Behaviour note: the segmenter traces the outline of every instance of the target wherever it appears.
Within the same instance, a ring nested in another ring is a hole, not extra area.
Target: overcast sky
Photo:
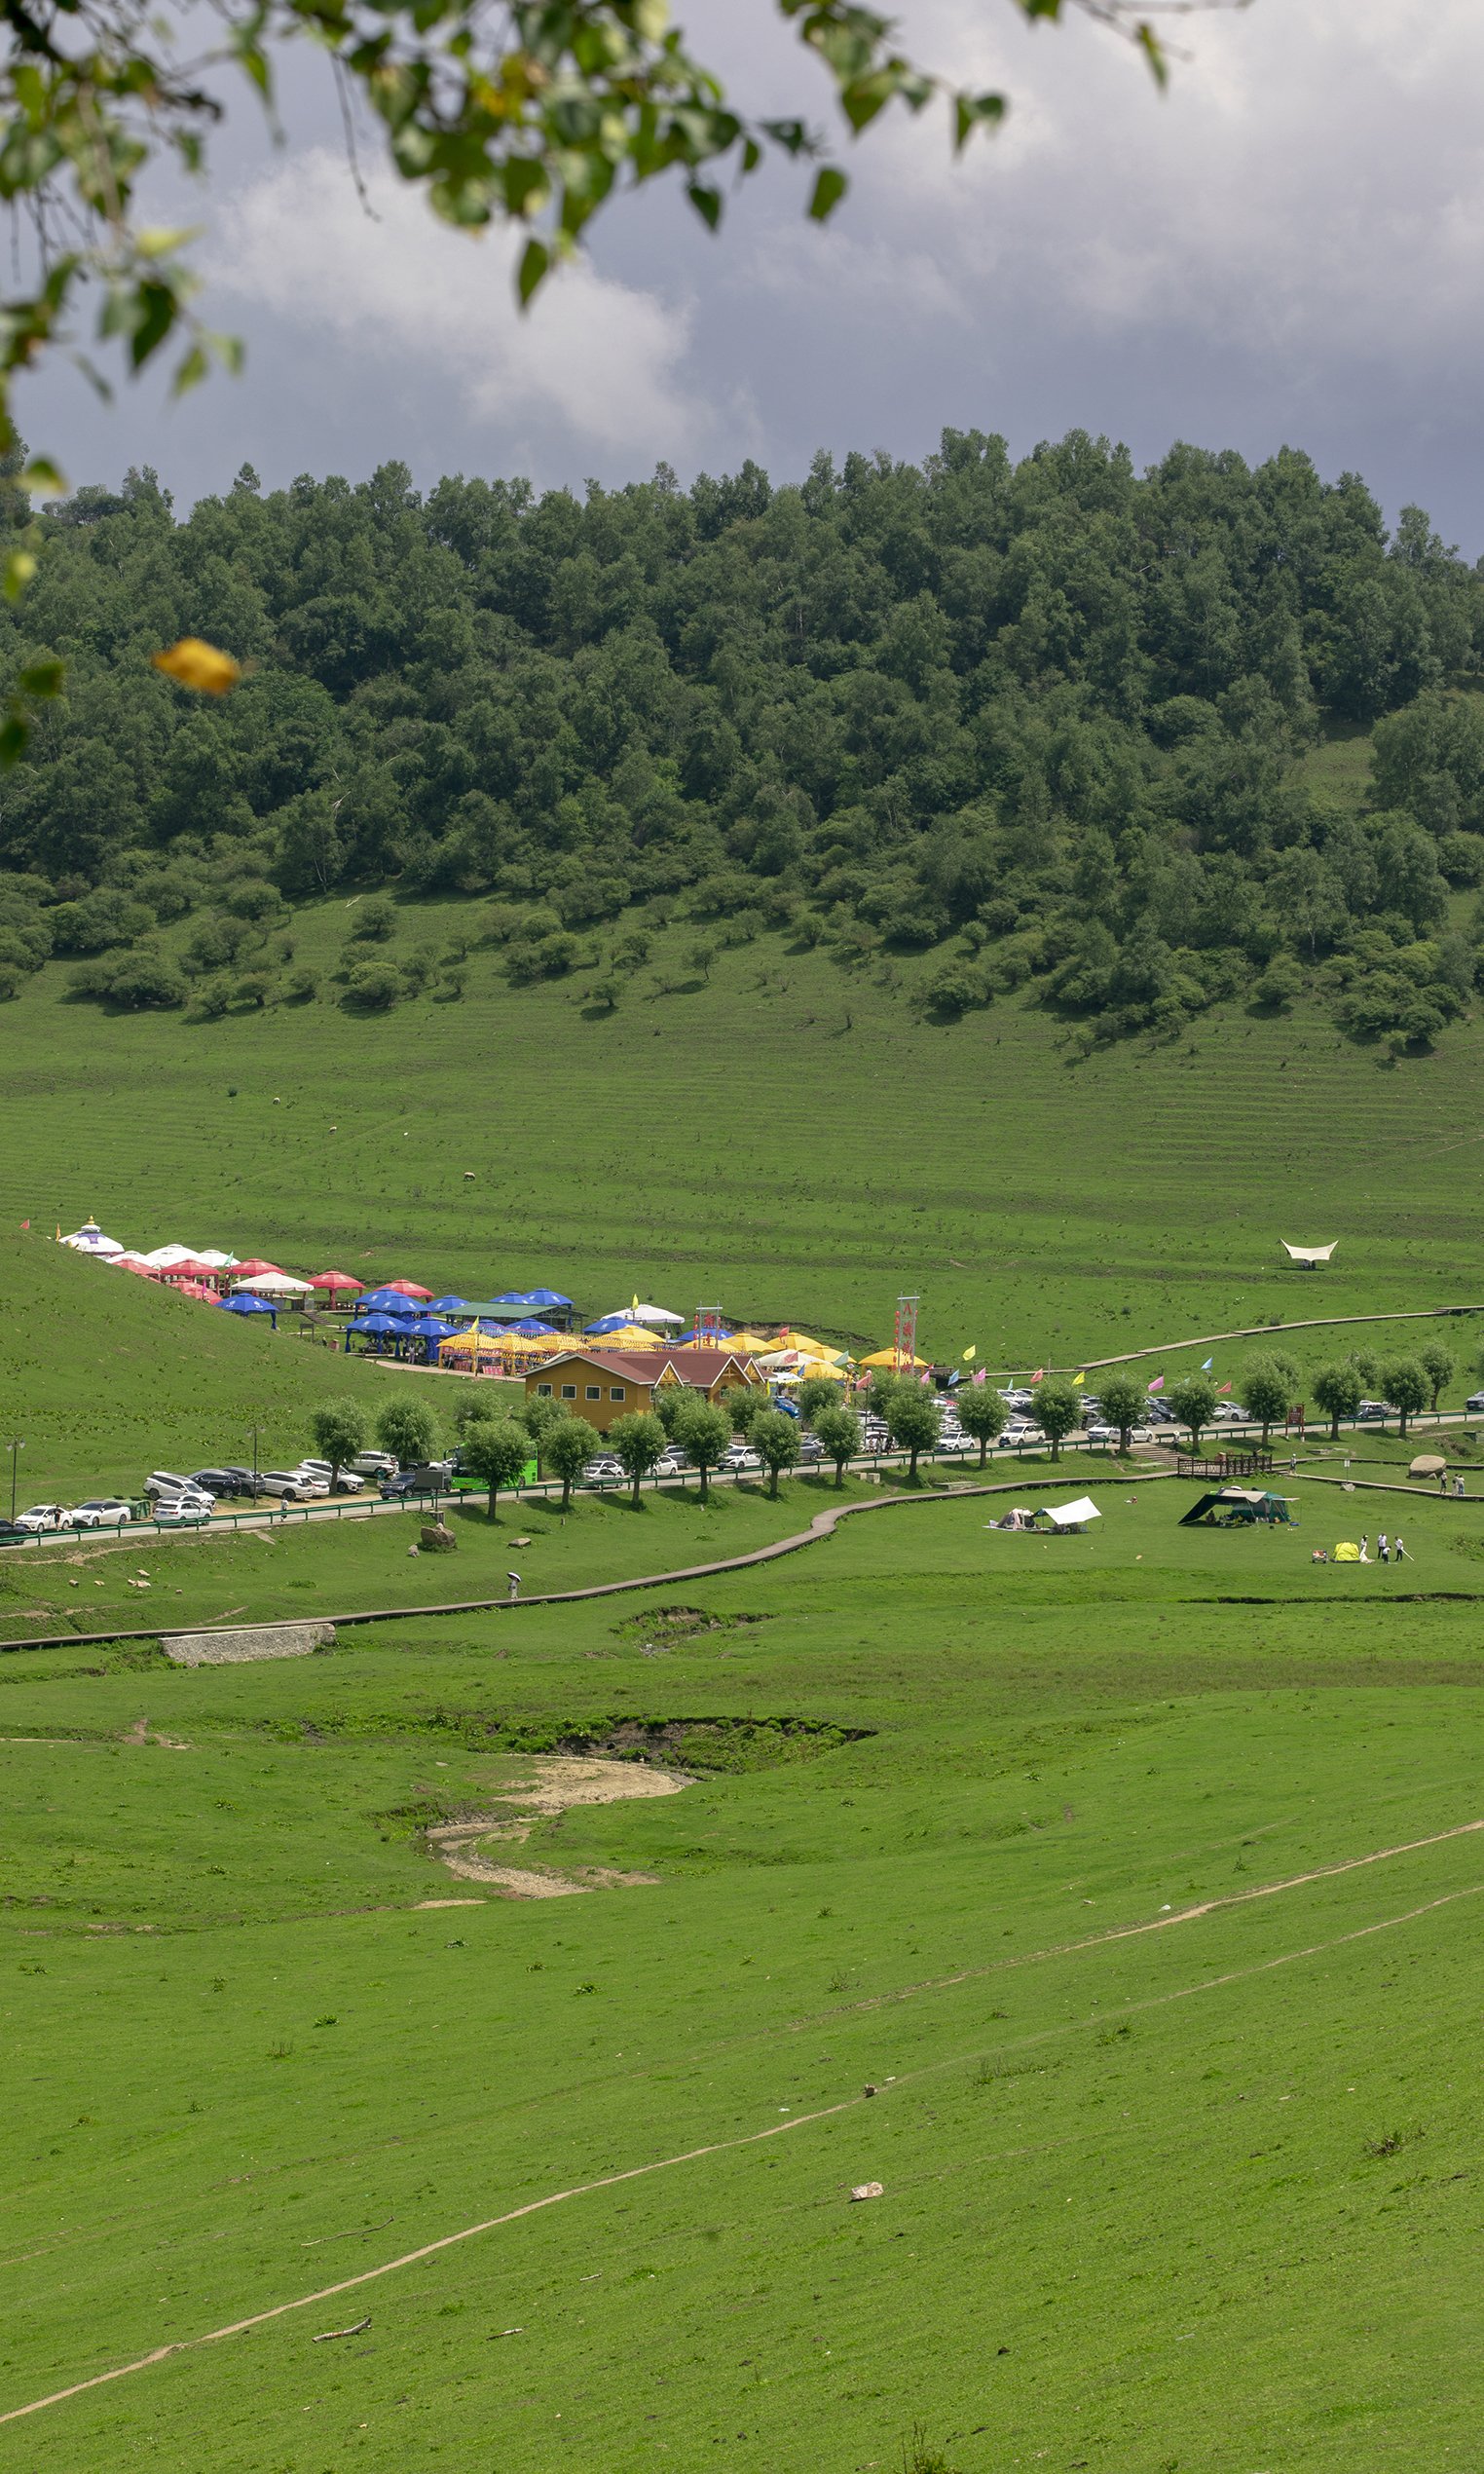
[[[245,459],[273,485],[303,471],[359,476],[399,456],[425,484],[446,471],[529,474],[538,485],[644,477],[664,458],[685,477],[758,458],[777,480],[799,476],[819,445],[922,457],[946,426],[1002,431],[1017,453],[1077,425],[1126,441],[1142,464],[1178,437],[1261,458],[1284,443],[1308,449],[1326,475],[1360,469],[1391,513],[1415,498],[1470,556],[1484,551],[1484,9],[1470,0],[1255,0],[1243,11],[1175,21],[1184,53],[1163,98],[1128,48],[1084,22],[1026,28],[1008,0],[904,0],[908,48],[967,82],[1003,84],[1015,101],[1009,125],[953,165],[942,119],[879,125],[847,151],[853,193],[825,230],[803,221],[804,180],[788,167],[760,173],[712,239],[668,185],[610,210],[587,264],[552,285],[524,319],[511,307],[507,242],[443,231],[411,193],[373,173],[374,221],[356,200],[322,71],[291,80],[288,146],[275,151],[245,98],[203,206],[208,318],[247,339],[248,369],[167,408],[153,386],[123,388],[109,410],[61,371],[27,383],[19,413],[31,444],[56,452],[72,479],[115,479],[130,463],[153,463],[182,502],[226,486]],[[828,113],[825,87],[764,0],[674,0],[676,15],[749,107]]]

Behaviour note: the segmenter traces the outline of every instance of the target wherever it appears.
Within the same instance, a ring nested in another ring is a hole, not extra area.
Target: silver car
[[[126,1500],[114,1498],[88,1499],[71,1510],[68,1522],[75,1529],[120,1528],[130,1523],[133,1517],[130,1504]]]

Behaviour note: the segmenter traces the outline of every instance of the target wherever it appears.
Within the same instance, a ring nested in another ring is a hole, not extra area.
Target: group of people
[[[1383,1564],[1412,1559],[1407,1553],[1400,1532],[1390,1538],[1387,1533],[1381,1532],[1377,1541],[1377,1559]],[[1311,1559],[1314,1564],[1326,1564],[1333,1560],[1357,1560],[1363,1564],[1370,1563],[1369,1539],[1367,1533],[1361,1535],[1356,1554],[1342,1556],[1338,1548],[1333,1557],[1323,1547],[1314,1549]]]

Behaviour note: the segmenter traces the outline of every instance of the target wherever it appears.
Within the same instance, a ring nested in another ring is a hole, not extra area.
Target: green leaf
[[[1148,21],[1141,21],[1136,29],[1135,40],[1145,55],[1157,83],[1163,89],[1168,85],[1168,63],[1164,49],[1154,28]]]
[[[31,551],[15,547],[6,556],[3,575],[3,589],[5,598],[13,604],[18,601],[37,571],[37,558]]]
[[[66,493],[67,483],[58,467],[46,457],[35,457],[20,475],[19,486],[32,496],[49,495],[60,496]]]
[[[546,244],[533,237],[527,244],[520,265],[518,279],[518,290],[522,308],[527,306],[548,272],[551,262],[551,253]]]
[[[997,123],[1003,120],[1007,108],[1005,98],[998,94],[990,93],[976,95],[960,92],[953,97],[954,119],[954,153],[961,152],[974,128],[984,123]]]
[[[177,367],[171,385],[171,396],[180,397],[207,376],[209,368],[208,355],[203,345],[199,342],[192,345]]]
[[[723,201],[720,192],[713,187],[696,181],[687,185],[686,194],[690,203],[710,230],[716,231],[721,223],[723,209]]]
[[[11,770],[25,753],[29,735],[28,726],[22,717],[13,713],[0,727],[0,770]]]
[[[65,678],[65,664],[60,658],[53,657],[31,664],[19,674],[18,686],[24,694],[39,699],[54,698],[61,693]]]
[[[848,178],[837,167],[827,166],[820,170],[815,182],[808,209],[809,217],[822,222],[828,218],[848,189]]]

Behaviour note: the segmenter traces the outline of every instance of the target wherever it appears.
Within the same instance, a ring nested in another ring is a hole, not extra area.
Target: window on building
[[[576,1388],[575,1384],[564,1384],[561,1389],[561,1398],[566,1399],[576,1399]]]
[[[623,1386],[611,1387],[609,1395],[611,1401],[622,1401],[627,1397]]]
[[[552,1386],[548,1383],[539,1383],[538,1387],[538,1397],[548,1398],[552,1396]]]
[[[601,1397],[601,1386],[588,1384],[585,1388],[585,1398],[590,1401],[599,1401]]]

